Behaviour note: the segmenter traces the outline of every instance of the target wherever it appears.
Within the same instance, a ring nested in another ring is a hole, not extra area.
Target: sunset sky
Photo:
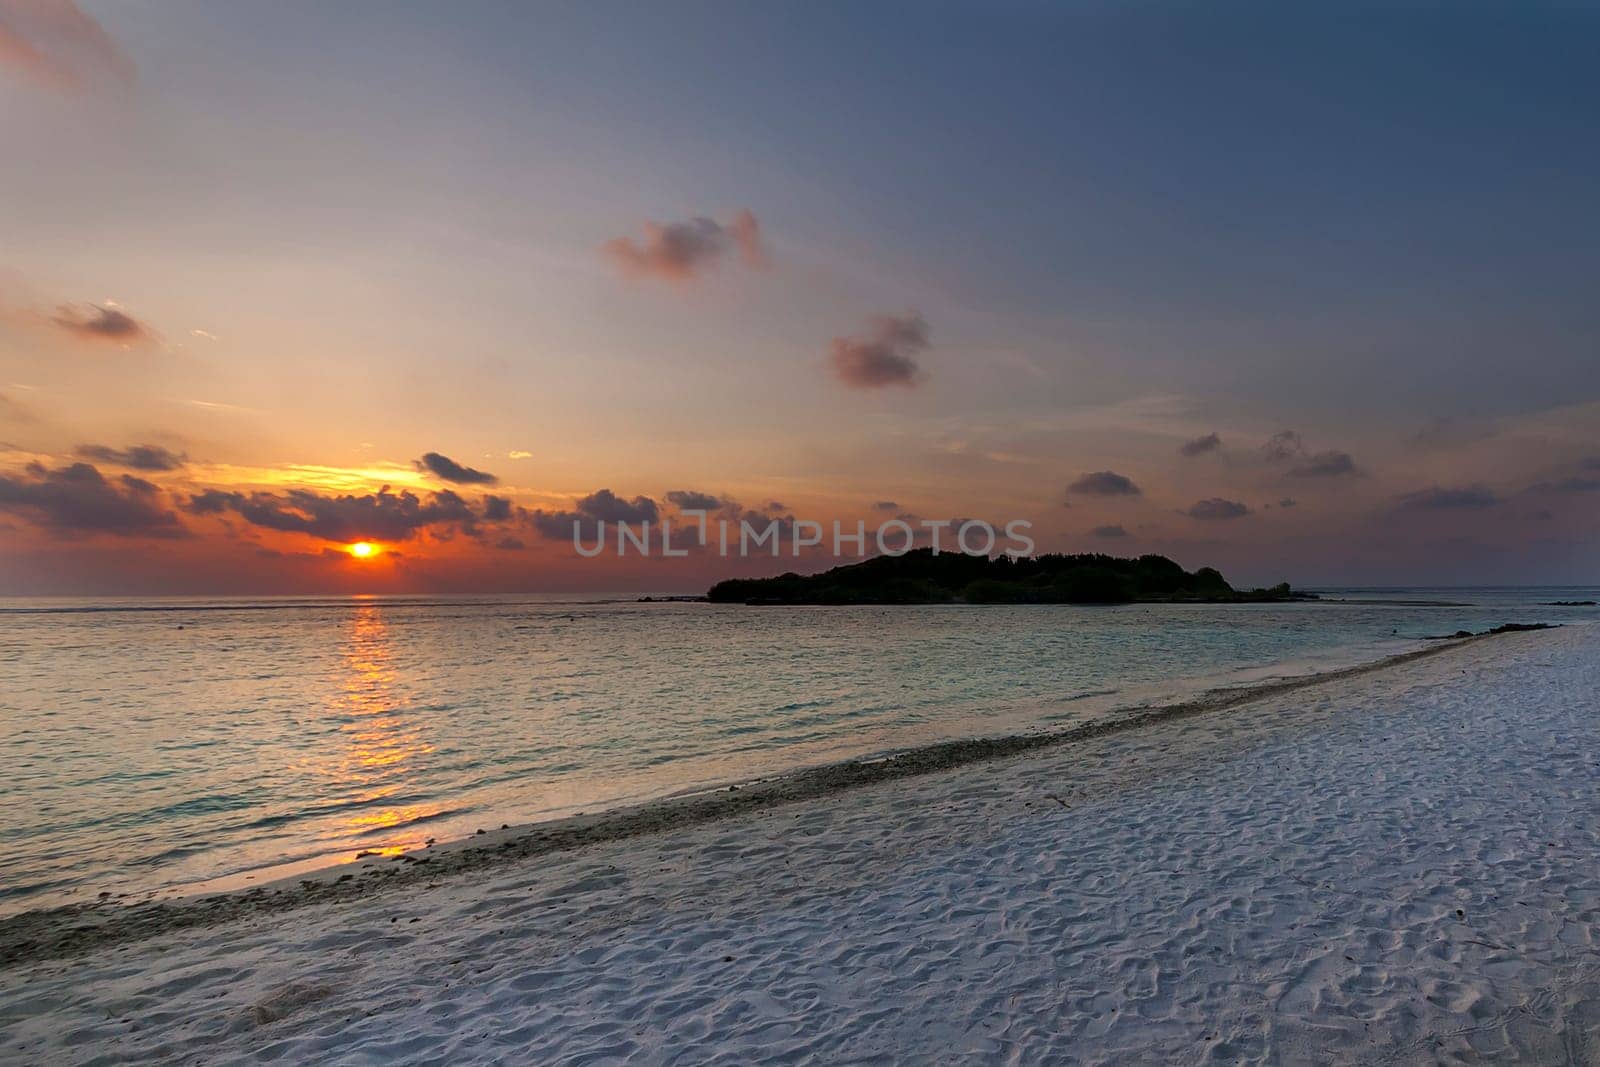
[[[675,3],[453,4],[0,0],[0,595],[601,590],[697,591],[736,567],[723,559],[579,560],[570,547],[570,517],[669,517],[688,504],[825,522],[901,516],[1032,520],[1040,551],[1161,552],[1248,584],[1489,584],[1600,581],[1600,14],[1572,6],[1504,5],[1319,15],[1261,5]]]

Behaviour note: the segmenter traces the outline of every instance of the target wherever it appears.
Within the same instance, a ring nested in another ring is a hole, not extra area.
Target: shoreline
[[[1204,713],[741,814],[400,885],[340,883],[351,896],[290,911],[263,906],[232,921],[0,969],[0,1048],[21,1063],[375,1062],[493,1064],[508,1062],[1047,1062],[1580,1062],[1600,1034],[1600,888],[1595,859],[1600,838],[1600,630],[1590,626],[1442,645],[1402,663],[1242,702],[1215,716]]]
[[[397,892],[419,883],[507,866],[530,858],[694,827],[865,787],[1028,754],[1223,711],[1265,699],[1379,671],[1437,655],[1499,635],[1487,633],[1438,641],[1428,646],[1352,666],[1250,685],[1217,688],[1175,703],[1135,706],[1116,716],[1063,729],[942,741],[868,758],[857,758],[751,780],[738,781],[600,812],[510,826],[394,856],[373,857],[288,876],[253,887],[133,903],[105,900],[29,910],[0,920],[0,969],[32,961],[67,958],[176,931],[215,926],[237,919]]]
[[[668,789],[598,798],[506,822],[485,815],[479,820],[487,837],[527,831],[579,818],[618,813],[766,782],[787,780],[847,763],[876,764],[889,758],[947,744],[1058,733],[1097,721],[1116,721],[1148,710],[1188,704],[1221,693],[1307,679],[1373,664],[1428,647],[1441,640],[1460,640],[1453,634],[1402,639],[1361,646],[1335,646],[1315,656],[1303,655],[1251,665],[1237,665],[1194,676],[1085,692],[1028,704],[1027,710],[989,716],[994,720],[988,730],[969,722],[962,731],[879,740],[867,747],[788,753],[781,764],[713,775]],[[202,878],[139,891],[112,892],[111,896],[58,900],[0,916],[0,928],[9,919],[25,913],[79,905],[181,902],[198,898],[295,885],[302,880],[324,877],[370,858],[396,860],[399,854],[380,846],[363,855],[363,849],[344,847],[301,858],[245,867]],[[484,841],[470,828],[458,828],[404,849],[414,858]],[[1088,722],[1079,713],[1087,706]]]

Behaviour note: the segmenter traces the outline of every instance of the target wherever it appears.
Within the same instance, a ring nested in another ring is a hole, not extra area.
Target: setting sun
[[[360,559],[366,559],[375,555],[378,550],[374,544],[364,541],[352,544],[348,548],[349,553],[354,557]]]

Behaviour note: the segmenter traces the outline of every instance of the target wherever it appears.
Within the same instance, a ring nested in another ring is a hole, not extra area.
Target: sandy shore
[[[480,840],[416,864],[393,860],[297,885],[170,907],[43,913],[0,930],[0,1060],[23,1062],[396,1062],[1040,1061],[1455,1061],[1487,1057],[1591,1063],[1600,1052],[1600,627],[1573,627],[1458,644],[1385,668],[1193,705],[1065,739],[1010,739],[997,750],[831,770],[860,780],[795,779]]]

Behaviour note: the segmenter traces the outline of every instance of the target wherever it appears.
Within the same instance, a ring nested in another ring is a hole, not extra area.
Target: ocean
[[[1148,702],[1359,663],[1415,647],[1425,636],[1514,622],[1595,622],[1600,608],[1550,606],[1554,600],[1600,600],[1596,588],[1325,590],[1348,601],[1258,605],[819,607],[759,608],[598,597],[0,600],[0,911],[246,886],[373,852],[397,852],[499,826],[547,819],[953,738],[1066,727]]]

